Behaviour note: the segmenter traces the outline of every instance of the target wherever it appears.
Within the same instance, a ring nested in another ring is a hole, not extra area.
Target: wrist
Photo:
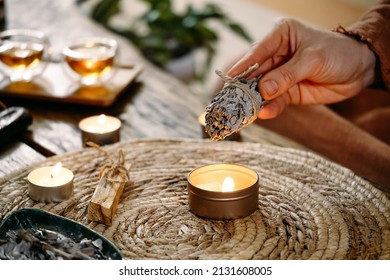
[[[358,34],[352,31],[349,31],[341,26],[339,26],[333,30],[333,31],[344,35],[359,43],[363,49],[363,53],[358,55],[361,55],[362,62],[363,68],[363,79],[362,77],[363,89],[370,86],[374,86],[383,83],[383,81],[381,73],[380,60],[375,52],[371,49],[370,40],[366,38],[364,39]]]
[[[380,71],[379,61],[377,58],[375,54],[365,43],[361,42],[359,42],[365,46],[363,46],[364,50],[362,58],[363,68],[363,88],[365,88],[381,80]]]

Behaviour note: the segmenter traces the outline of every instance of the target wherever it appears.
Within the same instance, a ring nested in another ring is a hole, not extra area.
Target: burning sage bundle
[[[244,77],[258,68],[258,64],[255,64],[247,69],[246,71],[232,78],[217,70],[216,73],[221,77],[224,82],[223,88],[214,98],[211,103],[206,109],[206,133],[208,133],[212,141],[222,140],[233,133],[237,132],[254,121],[257,117],[260,110],[267,102],[263,100],[260,94],[257,90],[258,78],[253,78],[248,80],[243,78]]]

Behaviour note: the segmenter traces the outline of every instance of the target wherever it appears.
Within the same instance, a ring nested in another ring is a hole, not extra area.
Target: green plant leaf
[[[216,32],[204,25],[199,24],[196,26],[200,36],[200,40],[204,43],[201,44],[205,44],[208,42],[216,42],[219,38]]]
[[[251,42],[253,41],[250,35],[238,24],[233,22],[229,22],[228,25],[232,31],[236,33],[236,34],[240,36],[249,42]]]
[[[253,41],[244,28],[225,14],[219,6],[210,3],[201,8],[195,8],[191,5],[187,5],[185,11],[177,12],[173,9],[172,0],[138,0],[145,3],[149,6],[148,10],[134,19],[134,23],[126,28],[117,29],[108,25],[109,19],[120,11],[120,4],[122,0],[101,0],[93,9],[91,16],[94,20],[102,24],[107,28],[125,37],[141,50],[145,57],[161,67],[170,60],[186,54],[196,48],[203,48],[207,53],[207,58],[204,66],[202,72],[210,66],[212,59],[215,54],[215,44],[219,39],[217,31],[210,27],[209,21],[218,21],[238,36],[248,41]],[[142,28],[142,34],[139,27],[143,25],[147,28]]]
[[[119,4],[120,0],[103,0],[96,4],[96,5],[92,11],[91,16],[91,18],[100,23],[106,25],[111,17],[116,14],[120,11]]]

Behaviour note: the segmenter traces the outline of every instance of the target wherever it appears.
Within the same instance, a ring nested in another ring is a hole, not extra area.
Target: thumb
[[[301,81],[306,79],[311,76],[312,72],[312,67],[307,59],[299,59],[294,57],[290,60],[284,64],[279,67],[274,69],[263,75],[260,81],[259,86],[259,90],[261,93],[263,98],[267,100],[273,99],[279,96],[287,91],[292,87]]]

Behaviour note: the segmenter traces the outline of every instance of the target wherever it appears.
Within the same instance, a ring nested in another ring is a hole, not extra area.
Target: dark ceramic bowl
[[[27,229],[31,228],[36,229],[42,229],[54,231],[62,234],[72,239],[76,242],[78,242],[85,238],[92,240],[101,239],[103,244],[103,254],[113,260],[119,260],[123,258],[122,254],[114,244],[100,234],[79,223],[55,214],[39,209],[27,208],[15,211],[8,215],[0,224],[0,239],[5,239],[7,231],[16,230]]]

